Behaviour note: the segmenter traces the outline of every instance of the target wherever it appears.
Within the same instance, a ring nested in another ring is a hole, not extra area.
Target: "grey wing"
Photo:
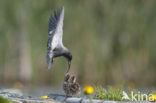
[[[54,12],[54,15],[51,15],[49,21],[49,31],[48,29],[49,34],[47,46],[47,59],[48,69],[50,69],[53,56],[53,50],[57,47],[61,46],[62,44],[63,27],[64,11],[64,7],[61,7],[63,8],[57,10],[57,11]]]

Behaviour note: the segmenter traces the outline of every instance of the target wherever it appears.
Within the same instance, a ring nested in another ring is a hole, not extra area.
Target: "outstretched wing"
[[[64,11],[64,7],[61,8],[54,12],[54,15],[51,14],[49,21],[49,31],[48,29],[49,34],[47,46],[47,60],[48,68],[52,67],[51,66],[51,62],[53,57],[53,50],[57,47],[62,46],[62,42],[63,28]]]
[[[62,44],[62,40],[63,30],[63,26],[64,12],[64,8],[63,7],[54,12],[54,15],[51,14],[49,21],[49,38],[48,42],[49,40],[48,44],[51,44],[49,45],[52,49],[52,50],[56,48],[58,45]]]

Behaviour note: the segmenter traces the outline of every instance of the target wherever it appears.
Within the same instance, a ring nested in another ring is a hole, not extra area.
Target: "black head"
[[[64,53],[64,57],[69,61],[73,60],[72,59],[72,55],[69,51]]]
[[[69,51],[69,53],[68,56],[69,54],[68,60],[71,61],[72,59],[72,55]]]
[[[68,60],[68,65],[67,74],[69,72],[71,63],[72,58],[72,54],[68,51],[69,52],[64,53],[64,57]]]

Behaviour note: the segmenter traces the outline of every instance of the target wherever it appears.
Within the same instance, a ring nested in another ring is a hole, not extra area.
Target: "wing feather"
[[[48,42],[50,47],[52,48],[50,49],[55,49],[55,47],[61,44],[62,44],[62,40],[63,30],[63,26],[64,12],[64,8],[63,7],[54,12],[54,15],[51,14],[49,21],[49,31],[48,29],[49,33],[49,37],[48,41],[50,42]]]
[[[53,51],[55,48],[63,45],[62,43],[63,27],[64,11],[64,7],[61,8],[54,12],[54,15],[51,14],[50,16],[49,23],[49,27],[48,31],[49,33],[47,45],[47,60],[48,68],[52,67],[51,66],[51,62],[53,57]]]

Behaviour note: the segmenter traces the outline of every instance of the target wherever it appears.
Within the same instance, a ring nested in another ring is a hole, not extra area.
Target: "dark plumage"
[[[67,73],[65,76],[63,84],[63,89],[65,93],[67,96],[76,95],[80,94],[80,86],[76,81],[76,77],[75,76],[71,76]]]
[[[47,53],[46,60],[47,58],[48,69],[52,68],[51,67],[51,63],[53,62],[53,58],[63,56],[68,60],[68,68],[67,72],[68,72],[70,68],[70,64],[72,59],[72,56],[68,49],[64,46],[62,42],[63,34],[63,25],[64,13],[64,9],[63,7],[54,12],[54,15],[51,14],[50,16],[49,23],[49,29],[48,31],[49,33],[47,45]]]

